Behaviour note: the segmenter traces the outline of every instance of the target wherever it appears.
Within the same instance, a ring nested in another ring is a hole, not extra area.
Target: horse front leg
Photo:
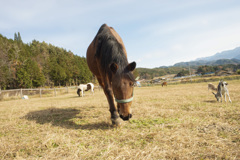
[[[121,123],[118,112],[117,113],[117,108],[115,107],[114,100],[113,92],[111,87],[107,86],[104,88],[104,92],[108,100],[109,105],[110,109],[112,124],[115,125],[120,126],[121,124]]]
[[[103,89],[106,96],[109,104],[109,108],[110,108],[109,110],[111,114],[111,120],[113,125],[119,126],[121,125],[121,121],[120,120],[119,115],[115,106],[114,102],[114,98],[112,88],[110,85],[110,81],[109,83],[106,79],[104,83],[103,83],[102,79],[97,77],[97,79],[100,85]]]

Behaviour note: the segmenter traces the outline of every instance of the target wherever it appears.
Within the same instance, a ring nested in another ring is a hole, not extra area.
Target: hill
[[[166,66],[161,67],[152,69],[142,68],[137,68],[138,74],[139,74],[141,79],[153,79],[154,77],[158,77],[163,76],[168,74],[185,75],[189,75],[189,68],[191,68],[191,73],[199,73],[204,74],[210,72],[215,72],[219,70],[231,71],[236,72],[239,68],[240,70],[240,60],[238,59],[218,59],[220,60],[208,61],[201,60],[197,61],[185,62],[176,63],[175,65],[166,67]]]
[[[141,79],[153,79],[154,77],[158,77],[169,74],[176,74],[180,72],[183,68],[179,67],[166,67],[164,68],[156,68],[152,69],[144,68],[138,68],[136,69]]]
[[[19,35],[15,34],[14,40],[8,39],[0,34],[0,89],[23,88],[28,88],[44,86],[62,86],[89,82],[92,78],[92,75],[88,68],[85,58],[74,55],[71,51],[67,51],[63,49],[44,42],[39,42],[35,40],[28,44],[24,44],[21,39],[20,33],[17,34]]]

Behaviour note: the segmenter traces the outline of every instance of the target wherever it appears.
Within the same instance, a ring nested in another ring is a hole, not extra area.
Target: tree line
[[[89,69],[87,65],[86,58],[75,55],[70,51],[66,51],[66,49],[60,48],[47,43],[34,40],[30,43],[26,44],[22,42],[21,36],[19,32],[14,34],[14,39],[8,39],[0,34],[0,88],[3,89],[30,88],[45,86],[56,86],[77,85],[81,83],[87,83],[91,81],[93,76]]]
[[[177,78],[178,77],[191,75],[190,74],[191,71],[191,74],[199,74],[203,75],[207,74],[211,72],[224,71],[231,71],[237,73],[235,74],[240,74],[240,64],[226,64],[224,65],[208,65],[192,66],[190,70],[189,67],[177,67],[173,66],[169,67],[153,68],[154,69],[142,68],[137,68],[138,73],[140,77],[140,79],[153,79],[154,77],[158,77],[163,76],[169,74],[175,74]]]

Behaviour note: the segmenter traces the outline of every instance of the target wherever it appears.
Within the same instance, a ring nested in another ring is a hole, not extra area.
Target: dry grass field
[[[233,103],[225,102],[221,103],[217,102],[213,94],[207,88],[207,83],[181,84],[175,85],[135,88],[133,106],[133,118],[129,121],[122,122],[122,127],[116,128],[111,126],[110,114],[107,101],[102,91],[96,90],[94,96],[87,92],[85,97],[78,97],[75,91],[71,93],[54,97],[46,97],[42,98],[32,97],[28,100],[16,100],[0,101],[0,159],[67,159],[71,160],[76,159],[103,159],[108,160],[117,159],[121,160],[126,159],[136,159],[140,160],[157,159],[240,159],[240,80],[228,81],[230,94]]]

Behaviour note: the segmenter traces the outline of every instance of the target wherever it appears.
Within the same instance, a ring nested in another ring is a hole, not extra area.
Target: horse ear
[[[133,63],[128,64],[127,68],[129,71],[133,71],[136,67],[136,62],[131,62]]]
[[[115,74],[116,73],[118,69],[118,65],[116,63],[112,63],[110,66],[111,71]]]

